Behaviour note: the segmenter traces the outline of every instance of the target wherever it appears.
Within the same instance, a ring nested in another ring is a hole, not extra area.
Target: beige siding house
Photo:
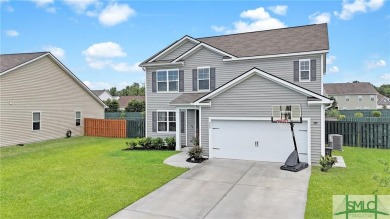
[[[104,118],[104,103],[95,95],[72,73],[59,61],[50,53],[45,52],[39,53],[32,53],[0,55],[0,146],[5,146],[30,143],[40,141],[65,137],[67,130],[72,130],[72,136],[78,136],[83,135],[84,122],[83,118]]]
[[[324,84],[324,88],[326,92],[329,97],[333,96],[335,98],[339,110],[373,109],[377,109],[377,101],[378,101],[377,97],[378,93],[374,87],[371,83],[363,82],[357,83],[334,83]]]

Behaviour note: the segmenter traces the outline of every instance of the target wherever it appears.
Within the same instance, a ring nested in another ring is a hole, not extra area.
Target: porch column
[[[180,151],[181,149],[181,126],[180,109],[177,108],[176,111],[175,115],[176,117],[176,147],[176,151]]]

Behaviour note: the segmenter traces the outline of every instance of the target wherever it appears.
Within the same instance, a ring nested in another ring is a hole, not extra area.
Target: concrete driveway
[[[310,168],[297,173],[279,170],[281,163],[260,162],[224,159],[211,159],[195,167],[153,192],[114,215],[110,218],[131,218],[144,219],[148,218],[204,219],[219,218],[223,219],[268,218],[304,218],[308,184],[310,175]]]

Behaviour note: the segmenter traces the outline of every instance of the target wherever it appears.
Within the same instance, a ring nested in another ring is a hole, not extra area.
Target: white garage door
[[[280,162],[285,162],[290,153],[294,150],[294,145],[289,124],[284,124],[280,125],[269,121],[217,120],[212,120],[211,125],[211,142],[210,152],[212,157],[250,160]],[[308,162],[308,135],[307,122],[296,123],[294,127],[295,135],[299,153],[300,161],[304,162]]]

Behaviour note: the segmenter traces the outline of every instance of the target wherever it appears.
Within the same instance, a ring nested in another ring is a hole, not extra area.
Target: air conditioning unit
[[[329,145],[332,145],[334,151],[335,150],[342,150],[343,140],[343,136],[338,134],[329,134],[328,137],[328,141]]]

